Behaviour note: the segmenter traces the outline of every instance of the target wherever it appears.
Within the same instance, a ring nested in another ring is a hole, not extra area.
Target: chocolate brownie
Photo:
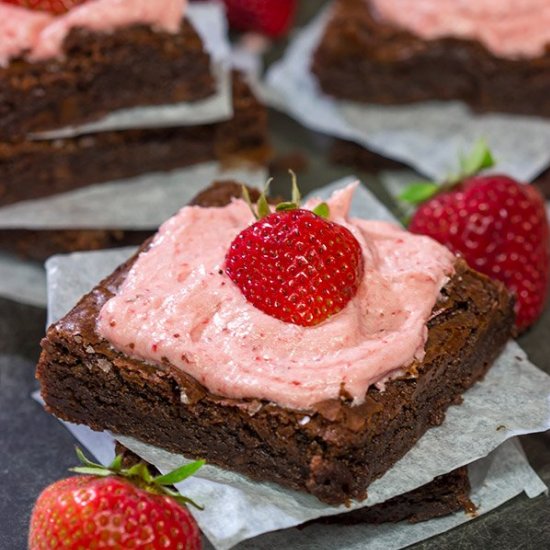
[[[471,488],[468,473],[468,468],[464,466],[450,472],[437,477],[430,482],[414,490],[395,497],[377,505],[322,518],[308,522],[298,528],[303,528],[316,523],[350,525],[362,523],[381,524],[379,523],[406,521],[415,523],[447,515],[460,510],[471,513],[475,511],[475,507],[469,497]],[[152,465],[144,461],[137,455],[117,441],[115,453],[122,456],[124,467],[129,468],[141,462],[147,465],[153,476],[159,474],[158,470]]]
[[[384,392],[370,386],[363,404],[354,406],[343,398],[324,401],[307,410],[289,409],[270,402],[250,398],[236,399],[213,394],[186,373],[167,362],[157,366],[132,358],[116,350],[96,332],[96,322],[102,305],[116,293],[138,256],[134,256],[82,298],[70,313],[48,329],[37,371],[47,409],[62,419],[85,424],[97,430],[108,429],[190,457],[203,457],[209,462],[244,474],[255,480],[272,481],[295,490],[308,492],[330,505],[366,498],[368,485],[387,471],[431,427],[441,424],[448,406],[460,403],[462,393],[483,376],[510,336],[514,320],[512,300],[503,286],[472,270],[461,259],[456,262],[455,273],[443,289],[429,321],[425,358],[404,376],[388,382]],[[148,250],[148,241],[140,250]]]
[[[34,230],[0,229],[0,250],[12,253],[24,258],[42,262],[54,254],[96,250],[129,246],[136,246],[140,244],[149,236],[155,232],[154,228],[149,231],[110,229],[81,229],[59,230]]]
[[[332,143],[329,150],[329,158],[332,163],[360,168],[360,169],[370,173],[375,173],[384,170],[392,170],[407,169],[407,166],[397,161],[385,157],[373,152],[366,148],[356,143],[350,141],[339,139],[335,139]]]
[[[533,183],[538,187],[543,194],[546,199],[550,201],[550,169],[548,169],[543,172],[535,179]]]
[[[399,104],[430,100],[462,100],[477,111],[496,111],[550,117],[550,50],[536,58],[512,59],[497,57],[478,41],[456,38],[425,40],[408,31],[376,19],[367,0],[337,0],[323,36],[314,56],[312,68],[323,91],[335,97],[366,103]]]
[[[174,128],[117,131],[86,135],[74,138],[49,141],[20,141],[0,143],[0,206],[24,200],[33,199],[68,191],[87,185],[132,177],[149,172],[170,170],[216,159],[226,164],[243,160],[262,165],[268,163],[270,152],[267,131],[267,111],[256,98],[242,76],[236,71],[233,75],[233,96],[234,116],[229,120],[211,124]]]
[[[183,20],[178,34],[152,30],[148,25],[133,25],[108,34],[80,28],[71,29],[63,44],[63,58],[30,63],[24,59],[13,59],[7,67],[0,67],[0,141],[11,141],[32,132],[38,132],[94,120],[116,109],[147,105],[164,104],[198,100],[214,94],[215,82],[211,73],[210,58],[198,34],[188,20]]]
[[[406,521],[416,523],[443,516],[462,510],[471,514],[476,510],[469,497],[471,490],[467,467],[461,467],[449,473],[437,477],[429,483],[409,492],[395,497],[379,504],[332,516],[328,516],[315,521],[327,524],[337,524],[350,525],[362,523],[381,524],[379,523]]]

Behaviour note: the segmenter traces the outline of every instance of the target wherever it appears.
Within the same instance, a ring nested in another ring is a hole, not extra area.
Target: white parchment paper
[[[311,525],[305,528],[290,528],[266,533],[236,544],[239,550],[286,550],[290,548],[298,550],[396,550],[426,539],[470,521],[473,517],[460,511],[452,515],[415,524],[404,522],[393,524],[371,525],[366,524],[341,527],[328,525]],[[533,498],[547,491],[546,486],[530,466],[517,439],[513,438],[504,443],[487,456],[468,465],[471,488],[471,499],[477,508],[475,517],[485,514],[523,492]],[[66,428],[104,465],[108,465],[114,458],[115,439],[108,432],[95,432],[86,426],[63,422]],[[185,461],[180,457],[143,444],[133,439],[117,437],[123,444],[137,452],[147,461],[156,460],[156,466],[165,474]],[[222,522],[225,532],[236,532],[231,524],[225,525],[225,515],[215,516],[217,512],[209,513],[209,503],[200,501],[207,506],[203,512],[191,511],[205,532],[205,525]],[[216,486],[210,475],[202,476],[206,471],[202,471],[194,478],[177,485],[182,494],[190,495],[194,485],[212,486],[214,500]],[[218,550],[230,548],[232,543],[224,539],[221,543],[213,539],[214,545]],[[43,403],[37,391],[33,396],[38,402]],[[241,498],[237,489],[234,495],[237,500]],[[206,550],[213,546],[207,543]],[[231,502],[224,503],[232,508]],[[228,521],[233,519],[233,511]],[[243,514],[247,518],[247,510]]]
[[[265,169],[246,165],[233,169],[223,169],[218,162],[208,162],[169,172],[151,173],[129,179],[107,182],[44,198],[20,202],[0,208],[0,229],[66,229],[70,228],[89,229],[107,228],[112,229],[154,229],[214,181],[221,179],[235,179],[263,189],[268,174]]]
[[[510,342],[483,381],[465,393],[463,405],[449,408],[444,424],[431,430],[384,476],[370,485],[368,502],[352,504],[352,509],[375,504],[423,485],[437,476],[486,456],[506,440],[520,434],[544,431],[550,428],[550,377],[531,364],[524,353],[515,342]],[[196,516],[201,528],[216,547],[223,549],[266,532],[291,527],[312,519],[345,511],[342,507],[326,506],[310,495],[287,490],[273,484],[253,482],[242,476],[207,465],[196,478],[186,483],[186,493],[206,505],[206,511]],[[47,264],[50,320],[55,320],[67,312],[81,295],[86,292],[100,279],[131,254],[132,249],[53,257]],[[163,471],[186,460],[181,457],[143,444],[127,438],[119,438],[123,443]],[[351,215],[390,220],[391,215],[366,188],[360,186],[354,198]],[[315,196],[326,197],[333,189],[351,181],[347,178],[315,192]],[[360,540],[349,540],[348,546],[336,546],[350,549]],[[327,543],[323,548],[334,547]]]
[[[321,525],[310,525],[304,529],[290,528],[264,534],[238,544],[238,549],[273,550],[283,549],[310,550],[336,550],[396,550],[444,532],[471,520],[471,516],[459,511],[449,516],[415,524],[404,522],[396,524],[339,526]],[[548,490],[530,466],[517,439],[511,439],[483,458],[469,465],[469,475],[472,487],[471,499],[477,508],[476,517],[489,512],[522,492],[533,498]],[[85,426],[62,422],[80,442],[106,466],[114,457],[114,439],[108,432],[97,433]],[[117,438],[128,447],[142,454],[146,460],[154,458],[162,471],[166,472],[182,463],[182,458],[147,446],[129,438]],[[193,485],[211,484],[215,489],[214,482],[202,478],[203,470],[196,477],[179,484],[178,488],[183,494],[190,495]],[[209,513],[209,506],[206,502],[205,512],[192,511],[202,528],[205,523],[225,521],[223,513],[219,518]],[[230,548],[231,542],[214,543],[217,549]],[[43,403],[37,392],[33,397]],[[224,526],[225,531],[231,531],[231,527]],[[207,514],[214,517],[203,518]],[[235,498],[240,498],[238,491]],[[206,548],[212,548],[209,543]]]
[[[4,253],[0,253],[0,296],[27,304],[42,307],[46,307],[47,299],[46,274],[42,266],[32,262],[25,261]]]
[[[65,229],[69,228],[153,230],[188,202],[198,193],[217,179],[234,179],[262,189],[267,179],[267,170],[251,166],[227,170],[214,161],[166,173],[153,173],[126,180],[120,180],[83,188],[70,192],[40,199],[22,202],[0,208],[0,229]],[[24,261],[10,254],[0,253],[0,296],[37,306],[46,307],[46,275],[43,267],[34,262]]]
[[[71,137],[91,133],[138,128],[154,128],[192,125],[209,123],[229,119],[233,114],[229,57],[230,57],[230,46],[227,34],[227,25],[223,6],[217,2],[206,2],[202,3],[189,3],[186,14],[202,39],[205,49],[211,56],[212,70],[216,80],[216,90],[213,95],[202,100],[191,102],[184,102],[172,105],[148,106],[117,110],[94,122],[30,135],[31,139],[50,139]]]
[[[457,169],[457,152],[468,150],[477,138],[484,137],[491,147],[498,162],[498,170],[529,182],[550,164],[550,122],[534,118],[500,114],[474,115],[463,104],[456,102],[432,102],[407,106],[364,105],[332,99],[321,92],[315,78],[310,71],[312,55],[322,35],[331,10],[325,10],[306,27],[294,37],[281,61],[272,66],[267,75],[263,98],[274,107],[283,110],[311,129],[356,142],[382,155],[404,162],[427,176],[442,179]]]

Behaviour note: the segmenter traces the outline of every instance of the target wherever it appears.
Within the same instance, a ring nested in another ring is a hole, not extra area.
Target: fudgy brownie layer
[[[10,141],[32,132],[44,131],[94,120],[113,110],[143,105],[164,104],[197,100],[212,95],[215,90],[215,82],[211,73],[209,56],[205,51],[201,40],[189,21],[183,20],[179,34],[156,31],[145,25],[135,25],[119,29],[113,33],[100,33],[81,28],[72,29],[63,43],[63,58],[34,63],[15,58],[6,68],[0,67],[0,141]]]
[[[0,206],[20,201],[48,196],[107,181],[129,178],[150,172],[170,170],[212,160],[230,163],[244,160],[262,165],[268,163],[270,152],[267,131],[267,111],[256,98],[242,76],[236,71],[233,75],[233,100],[234,116],[229,120],[213,124],[175,128],[117,131],[82,136],[75,138],[50,141],[25,141],[0,143]]]
[[[338,0],[313,59],[312,70],[325,92],[336,97],[361,102],[387,104],[401,104],[430,100],[462,100],[478,111],[496,111],[550,117],[550,49],[542,56],[531,59],[508,59],[496,57],[478,41],[455,38],[425,40],[408,31],[376,19],[366,0]]]
[[[329,153],[330,161],[336,164],[357,167],[369,173],[375,173],[384,170],[392,170],[407,169],[407,166],[399,162],[380,155],[356,143],[340,139],[334,139],[330,148]]]
[[[449,473],[437,477],[429,483],[419,488],[376,505],[333,516],[325,517],[315,522],[349,525],[363,523],[371,523],[375,524],[404,521],[415,523],[447,515],[460,510],[471,513],[475,511],[475,507],[470,500],[470,484],[467,467],[461,467]]]
[[[332,516],[325,517],[305,523],[300,528],[318,523],[347,525],[363,523],[372,523],[377,524],[389,522],[407,521],[414,523],[444,516],[460,510],[467,512],[473,512],[475,507],[469,498],[471,490],[467,467],[461,467],[448,473],[437,477],[430,482],[414,490],[398,496],[380,504]],[[147,465],[153,476],[159,474],[156,468],[144,461],[137,455],[116,441],[116,454],[122,456],[124,467],[129,468],[141,462]]]
[[[366,498],[368,485],[386,471],[413,446],[428,428],[442,424],[448,405],[460,403],[462,393],[484,375],[510,336],[513,323],[513,304],[503,286],[470,269],[463,261],[457,261],[455,274],[445,287],[428,323],[428,337],[424,362],[412,365],[409,375],[387,383],[384,393],[371,386],[362,405],[354,406],[342,399],[327,400],[309,410],[297,411],[256,399],[233,399],[212,394],[186,373],[167,362],[156,366],[132,358],[116,350],[96,333],[96,320],[103,304],[116,292],[135,260],[134,256],[80,300],[70,313],[48,329],[37,371],[47,409],[62,419],[86,424],[97,430],[108,429],[190,457],[203,457],[209,462],[247,475],[252,479],[275,482],[295,490],[306,491],[330,505]]]

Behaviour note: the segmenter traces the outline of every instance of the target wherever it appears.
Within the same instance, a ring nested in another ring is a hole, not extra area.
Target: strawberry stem
[[[81,474],[102,477],[106,477],[112,475],[122,477],[147,490],[159,494],[164,494],[172,497],[182,504],[189,504],[200,510],[204,509],[191,499],[182,495],[169,487],[185,480],[195,473],[205,464],[205,460],[198,460],[184,465],[166,474],[153,477],[146,463],[141,461],[129,468],[122,468],[123,456],[118,454],[108,467],[93,462],[87,458],[79,447],[76,447],[76,453],[83,466],[71,468],[70,471]]]
[[[312,211],[314,213],[320,217],[326,219],[328,219],[330,214],[330,210],[328,205],[326,202],[322,202],[316,206]]]
[[[415,206],[427,201],[437,194],[451,190],[465,180],[495,165],[495,160],[485,140],[480,138],[474,144],[471,150],[467,155],[459,154],[460,162],[460,169],[458,173],[449,175],[444,182],[421,181],[412,183],[398,196],[398,200],[411,204]]]
[[[269,186],[273,179],[274,178],[269,178],[265,185],[264,189],[259,198],[257,204],[257,211],[258,215],[257,219],[261,219],[269,215],[271,211],[270,207],[267,201],[266,195],[267,195],[269,190]]]
[[[242,189],[242,196],[257,221],[271,214],[271,209],[266,197],[268,193],[270,183],[274,180],[271,177],[266,183],[264,189],[257,202],[256,209],[252,202],[247,188],[243,184]],[[289,173],[291,177],[292,189],[291,201],[282,202],[276,205],[275,211],[280,212],[292,210],[300,208],[301,196],[295,172],[289,169]],[[328,219],[330,214],[328,204],[323,201],[312,210],[314,213],[323,218]]]
[[[494,158],[485,140],[481,138],[476,141],[470,153],[465,156],[460,154],[460,172],[456,178],[456,182],[459,182],[478,173],[483,170],[493,167],[496,164]]]
[[[170,473],[153,478],[154,483],[161,485],[172,485],[180,482],[186,479],[191,476],[195,473],[205,464],[205,460],[200,460],[184,465],[171,472]]]
[[[292,185],[292,191],[291,202],[295,204],[297,208],[299,207],[301,200],[301,196],[299,188],[297,182],[297,177],[294,171],[290,169],[289,168],[289,173],[291,177]]]

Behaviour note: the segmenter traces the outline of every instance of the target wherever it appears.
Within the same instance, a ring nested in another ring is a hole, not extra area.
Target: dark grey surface
[[[39,341],[44,331],[45,311],[0,298],[0,550],[17,550],[26,548],[27,525],[32,506],[40,491],[50,483],[67,475],[67,468],[74,464],[74,440],[58,421],[46,414],[29,396],[35,387],[34,366],[39,350]],[[449,549],[537,549],[550,548],[550,499],[543,496],[533,500],[520,496],[495,511],[468,524],[415,546],[422,550]],[[369,183],[369,187],[382,199],[388,201],[389,197],[373,178],[347,167],[333,167],[326,160],[326,152],[329,142],[326,138],[312,134],[282,115],[272,114],[271,125],[277,152],[301,152],[308,158],[308,170],[299,174],[300,185],[304,192],[354,172]],[[520,343],[538,366],[550,373],[550,307],[534,328],[520,339]],[[545,481],[550,485],[550,433],[521,438],[532,464]],[[288,177],[277,177],[273,185],[273,191],[285,193],[288,188]]]

